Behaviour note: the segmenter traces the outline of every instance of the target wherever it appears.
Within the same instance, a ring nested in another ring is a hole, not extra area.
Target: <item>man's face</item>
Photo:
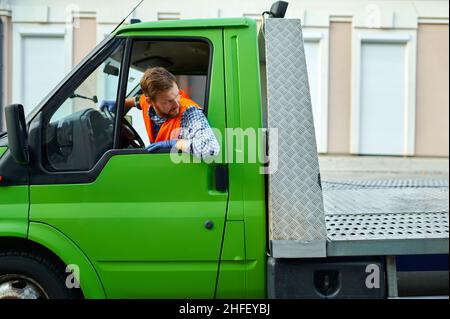
[[[147,102],[152,105],[156,112],[160,117],[167,118],[172,118],[177,116],[180,110],[180,103],[179,105],[180,98],[180,94],[179,89],[176,83],[173,83],[173,87],[163,92],[159,92],[156,96],[155,100],[150,100],[147,96]]]

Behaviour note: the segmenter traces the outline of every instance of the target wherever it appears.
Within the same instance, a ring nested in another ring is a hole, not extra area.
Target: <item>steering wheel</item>
[[[114,119],[115,117],[113,113],[109,111],[111,110],[108,109],[108,107],[105,107],[104,106],[103,111],[109,120],[111,120],[111,121],[114,125]]]
[[[137,132],[129,122],[124,118],[123,117],[122,121],[121,140],[122,138],[121,143],[123,145],[130,145],[135,148],[145,148],[145,144],[144,142]],[[109,107],[104,107],[103,110],[106,116],[113,124],[114,126],[115,120],[115,115],[107,108]]]
[[[122,121],[122,127],[121,136],[125,139],[127,143],[135,148],[145,148],[145,144],[144,142],[132,125],[124,118]]]

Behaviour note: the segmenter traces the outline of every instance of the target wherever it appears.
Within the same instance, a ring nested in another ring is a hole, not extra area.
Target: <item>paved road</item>
[[[395,179],[393,180],[416,179],[430,179],[449,180],[449,158],[415,158],[393,157],[365,156],[335,156],[323,155],[319,157],[322,179],[326,181],[368,180]]]

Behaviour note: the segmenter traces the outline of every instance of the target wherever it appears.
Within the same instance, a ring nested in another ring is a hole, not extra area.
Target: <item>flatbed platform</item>
[[[416,254],[449,254],[449,221],[448,180],[382,180],[376,181],[322,182],[326,225],[327,231],[327,256],[409,255]]]

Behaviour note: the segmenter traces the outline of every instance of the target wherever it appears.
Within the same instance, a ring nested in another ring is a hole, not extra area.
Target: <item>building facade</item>
[[[309,78],[319,152],[331,154],[352,154],[448,157],[449,149],[449,1],[420,0],[416,1],[398,0],[367,1],[363,0],[291,0],[286,17],[302,19]],[[73,67],[120,22],[138,1],[100,0],[0,0],[1,107],[10,103],[22,103],[27,111],[31,110],[68,71]],[[248,16],[261,22],[261,13],[269,9],[272,1],[260,0],[242,1],[170,0],[164,1],[146,0],[130,17],[148,21],[152,20]],[[0,129],[4,124],[4,117],[0,115]]]

